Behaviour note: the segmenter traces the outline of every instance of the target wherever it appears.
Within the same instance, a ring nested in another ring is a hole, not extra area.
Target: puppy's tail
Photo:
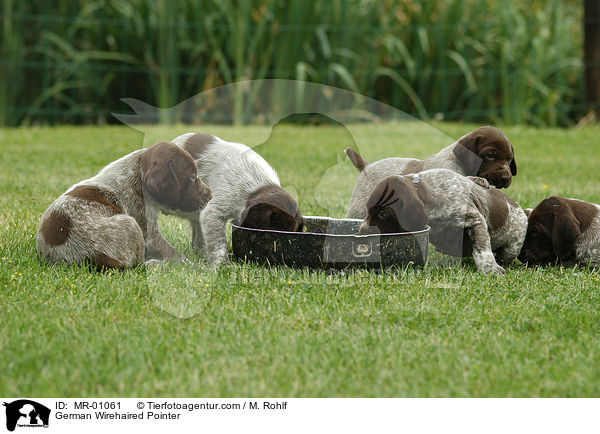
[[[357,151],[350,147],[345,150],[345,152],[348,156],[355,167],[361,172],[362,172],[369,163],[370,162],[366,161]]]

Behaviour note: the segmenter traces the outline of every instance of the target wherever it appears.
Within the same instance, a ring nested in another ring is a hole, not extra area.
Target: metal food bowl
[[[336,269],[361,268],[378,269],[392,267],[401,267],[409,265],[424,266],[428,258],[429,235],[429,226],[420,231],[403,233],[358,235],[361,219],[339,219],[315,216],[305,216],[304,232],[291,232],[245,228],[232,224],[232,234],[233,254],[240,261],[256,262],[265,264],[326,269]]]

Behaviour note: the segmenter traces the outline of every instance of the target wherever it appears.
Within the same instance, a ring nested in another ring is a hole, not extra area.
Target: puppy
[[[197,212],[211,197],[209,188],[197,177],[197,169],[191,156],[173,143],[159,142],[151,147],[133,152],[106,166],[94,177],[74,185],[50,205],[42,217],[36,239],[37,248],[42,257],[51,263],[62,262],[69,264],[77,262],[90,261],[100,267],[121,268],[134,266],[145,259],[167,260],[175,258],[181,260],[186,259],[162,237],[158,225],[158,211]]]
[[[530,212],[528,220],[529,224],[523,247],[519,256],[520,261],[529,265],[546,265],[558,263],[572,263],[589,264],[595,266],[600,265],[600,205],[579,200],[555,196],[544,199]]]
[[[173,142],[192,155],[198,169],[199,177],[210,187],[213,197],[201,213],[177,213],[182,217],[190,221],[192,229],[192,246],[199,251],[205,250],[209,261],[214,267],[227,261],[228,251],[226,237],[226,223],[231,220],[244,227],[285,231],[303,231],[303,218],[296,200],[280,186],[280,181],[275,171],[261,156],[245,145],[225,141],[215,136],[197,133],[188,133],[174,139]]]
[[[437,168],[445,168],[466,176],[478,176],[484,178],[492,185],[498,188],[506,188],[512,183],[512,176],[517,175],[517,165],[515,160],[513,147],[509,140],[499,129],[489,126],[485,126],[476,129],[462,137],[456,142],[423,161],[409,158],[388,158],[371,163],[367,162],[361,155],[350,147],[345,151],[354,165],[360,172],[355,188],[352,194],[350,206],[346,217],[353,218],[364,218],[366,210],[366,201],[373,188],[383,179],[391,175],[402,175]]]
[[[360,228],[360,233],[389,233],[422,230],[428,223],[431,228],[430,239],[438,251],[455,256],[472,256],[479,271],[483,273],[504,273],[504,269],[496,262],[496,258],[504,265],[510,264],[518,255],[524,240],[527,227],[527,217],[519,205],[499,190],[476,179],[472,180],[447,169],[432,169],[413,175],[387,177],[378,183],[368,198],[365,212],[367,216]]]

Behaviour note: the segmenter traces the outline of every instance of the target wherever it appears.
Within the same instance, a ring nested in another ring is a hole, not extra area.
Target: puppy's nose
[[[368,234],[369,232],[369,226],[365,220],[360,226],[359,230],[359,234]]]
[[[508,187],[510,184],[511,180],[511,176],[507,174],[503,174],[499,176],[498,181],[498,187]]]
[[[379,230],[377,226],[371,226],[366,222],[368,221],[363,221],[363,222],[360,226],[359,230],[359,234],[363,235],[368,234],[378,234]]]

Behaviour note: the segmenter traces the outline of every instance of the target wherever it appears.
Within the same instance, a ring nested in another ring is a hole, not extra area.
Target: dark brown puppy
[[[552,196],[545,199],[532,210],[528,218],[528,228],[523,247],[518,259],[528,265],[546,265],[558,263],[591,263],[595,265],[600,264],[600,227],[599,223],[600,209],[598,205],[583,201],[556,196]]]

